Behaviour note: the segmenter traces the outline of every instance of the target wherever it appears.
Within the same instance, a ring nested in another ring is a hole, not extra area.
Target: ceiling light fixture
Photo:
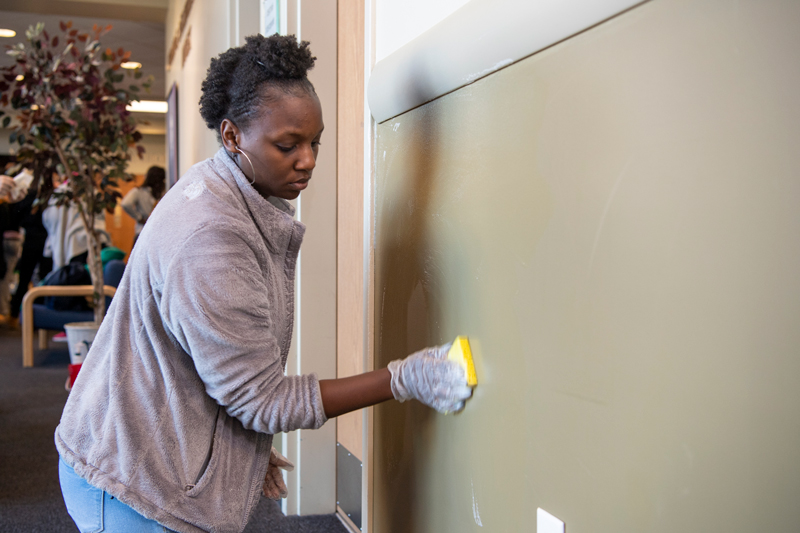
[[[20,81],[24,80],[24,75],[20,74],[15,77],[16,81]]]
[[[128,61],[127,62],[123,62],[120,66],[125,69],[137,69],[142,67],[142,64],[138,62],[132,61]]]
[[[132,102],[127,106],[126,110],[133,112],[165,113],[167,112],[168,106],[166,101],[150,101],[144,100],[142,101],[136,101]]]
[[[0,37],[4,37],[9,38],[16,36],[16,32],[14,30],[8,29],[0,29]]]

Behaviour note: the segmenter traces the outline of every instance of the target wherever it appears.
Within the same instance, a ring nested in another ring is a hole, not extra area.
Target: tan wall
[[[364,158],[364,4],[356,0],[340,0],[338,4],[337,97],[337,265],[337,330],[336,334],[337,354],[337,377],[353,376],[364,371],[364,264],[363,260]],[[364,460],[362,443],[363,429],[361,410],[337,417],[337,441],[358,458]]]
[[[790,1],[654,0],[480,81],[377,127],[375,336],[377,367],[426,345],[442,343],[462,333],[471,336],[480,384],[463,414],[442,416],[414,402],[382,404],[375,409],[374,466],[374,532],[485,531],[534,531],[537,506],[563,519],[569,532],[795,532],[800,522],[800,243],[800,163],[796,155],[800,140],[800,31],[800,4]]]
[[[185,27],[179,39],[179,45],[172,62],[167,59],[166,88],[165,100],[174,82],[178,90],[178,176],[182,175],[194,164],[214,155],[219,147],[215,132],[208,129],[199,112],[200,89],[211,60],[231,46],[238,45],[229,27],[231,19],[229,1],[193,1]],[[166,19],[166,49],[168,53],[176,33],[180,27],[179,21],[184,7],[189,0],[170,0]],[[257,0],[241,0],[249,6],[257,4]],[[184,61],[183,54],[185,48],[188,52]]]
[[[126,171],[135,175],[144,175],[151,166],[159,166],[166,169],[167,165],[166,160],[166,146],[165,135],[155,134],[156,135],[145,134],[139,144],[145,147],[145,151],[141,159],[134,153],[131,154],[131,160]]]

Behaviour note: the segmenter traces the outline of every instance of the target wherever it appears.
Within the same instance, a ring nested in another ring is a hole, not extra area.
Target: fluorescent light
[[[16,81],[20,81],[24,80],[24,75],[20,74],[15,77]]]
[[[168,106],[166,101],[137,101],[131,102],[131,104],[127,106],[127,110],[133,112],[165,113],[167,112]]]
[[[0,29],[0,37],[5,37],[10,38],[16,36],[16,32],[14,30],[8,29]]]
[[[129,61],[127,62],[122,62],[120,66],[125,69],[137,69],[142,67],[142,64],[138,62],[133,61]]]

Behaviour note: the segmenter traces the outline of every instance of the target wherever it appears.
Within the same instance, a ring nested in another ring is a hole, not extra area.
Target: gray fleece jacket
[[[326,421],[316,375],[284,376],[292,332],[295,265],[305,227],[293,219],[293,207],[281,199],[263,200],[222,148],[215,157],[193,166],[164,197],[148,220],[133,252],[117,292],[67,402],[54,438],[59,453],[77,474],[143,514],[178,532],[242,532],[260,495],[274,433],[321,426]]]

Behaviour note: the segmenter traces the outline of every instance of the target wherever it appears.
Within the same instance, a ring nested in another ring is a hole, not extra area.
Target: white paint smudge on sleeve
[[[199,181],[191,184],[186,187],[183,192],[184,197],[189,200],[193,200],[195,199],[206,190],[205,181]]]

